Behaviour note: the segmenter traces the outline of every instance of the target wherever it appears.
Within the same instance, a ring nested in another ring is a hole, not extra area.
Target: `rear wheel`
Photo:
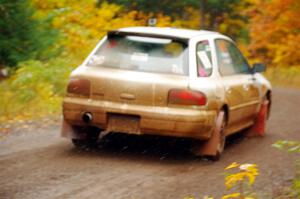
[[[219,160],[224,150],[226,142],[226,136],[225,134],[226,120],[224,115],[223,118],[221,122],[219,132],[218,131],[219,136],[217,137],[219,137],[219,141],[217,143],[217,148],[216,146],[217,150],[216,155],[211,156],[211,159],[214,160]]]
[[[196,147],[195,145],[192,149],[192,153],[197,156],[203,156],[207,157],[212,160],[216,161],[219,160],[224,150],[226,141],[226,133],[225,135],[226,121],[225,113],[222,109],[222,111],[220,111],[216,119],[215,126],[215,128],[210,139],[204,143],[200,145],[199,142]]]
[[[78,128],[79,132],[82,136],[82,138],[78,139],[77,138],[73,139],[72,140],[73,145],[77,148],[92,148],[96,147],[98,143],[98,139],[100,134],[100,129],[95,127],[75,127]]]

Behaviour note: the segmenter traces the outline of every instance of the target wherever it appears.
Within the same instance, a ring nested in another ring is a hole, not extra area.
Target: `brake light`
[[[73,94],[81,95],[85,96],[89,96],[90,92],[90,81],[85,79],[81,79],[73,78],[75,79],[70,79],[67,88],[67,92]]]
[[[205,94],[201,92],[197,91],[188,90],[178,89],[173,89],[169,91],[168,98],[168,102],[171,104],[189,105],[193,105],[202,106],[206,104],[207,100]]]

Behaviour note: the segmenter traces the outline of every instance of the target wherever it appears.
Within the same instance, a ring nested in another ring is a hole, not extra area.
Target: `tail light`
[[[81,79],[73,78],[75,79],[70,79],[67,88],[67,92],[71,94],[75,94],[85,96],[89,96],[90,94],[90,81],[85,79]]]
[[[169,104],[189,105],[203,106],[206,104],[207,100],[205,94],[201,93],[203,92],[189,90],[177,89],[172,89],[171,91],[170,89],[168,96],[168,100]]]

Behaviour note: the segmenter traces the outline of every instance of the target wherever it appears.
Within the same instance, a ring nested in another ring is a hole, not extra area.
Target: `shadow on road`
[[[146,135],[140,136],[115,133],[113,134],[109,134],[102,139],[96,147],[92,148],[73,148],[69,151],[72,155],[87,156],[115,157],[116,158],[138,160],[143,160],[156,161],[168,163],[177,163],[196,161],[207,162],[214,163],[208,159],[204,157],[197,157],[193,155],[190,151],[191,146],[196,143],[193,139],[174,138],[170,137],[154,136],[150,136]],[[245,138],[244,133],[239,133],[232,136],[228,137],[225,150],[225,154],[227,148],[235,147],[235,145],[239,145]]]

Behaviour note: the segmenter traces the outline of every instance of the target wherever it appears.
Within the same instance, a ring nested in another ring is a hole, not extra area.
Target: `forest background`
[[[61,104],[70,72],[80,64],[101,38],[105,35],[108,30],[131,26],[147,26],[150,18],[157,18],[157,27],[171,27],[197,29],[204,29],[218,31],[227,35],[234,39],[251,63],[262,62],[266,64],[268,69],[265,75],[271,80],[273,85],[278,86],[300,88],[300,51],[298,46],[300,42],[300,0],[229,0],[225,1],[217,0],[131,0],[84,0],[0,0],[0,102],[0,122],[11,122],[30,119],[35,119],[46,116],[58,116],[61,112]]]

